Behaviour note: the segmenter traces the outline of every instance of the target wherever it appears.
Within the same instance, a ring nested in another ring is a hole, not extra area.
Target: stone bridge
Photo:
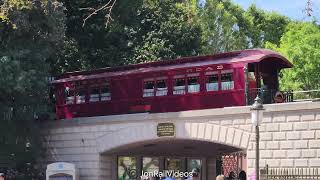
[[[215,179],[216,173],[216,157],[220,154],[242,151],[246,152],[246,163],[242,167],[249,175],[254,172],[255,150],[255,141],[254,128],[251,123],[250,107],[228,107],[229,108],[199,110],[179,112],[150,114],[148,113],[93,117],[56,121],[43,124],[44,141],[47,148],[48,157],[42,160],[43,164],[60,161],[74,163],[79,170],[81,180],[105,179],[116,180],[119,173],[118,156],[131,156],[136,158],[136,169],[141,172],[143,161],[139,160],[143,157],[178,157],[197,158],[201,159],[202,165],[201,173],[202,179]],[[260,127],[260,167],[268,166],[273,167],[315,167],[320,168],[320,102],[297,102],[291,103],[265,105],[264,117]],[[157,137],[157,125],[163,122],[169,122],[175,125],[175,136],[167,137]],[[163,158],[159,160],[159,169],[167,168]],[[181,166],[187,169],[186,164],[184,160]]]

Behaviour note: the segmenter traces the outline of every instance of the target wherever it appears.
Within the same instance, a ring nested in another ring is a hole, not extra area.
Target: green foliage
[[[274,44],[279,45],[280,41],[280,39],[286,30],[287,25],[290,21],[290,19],[282,15],[280,15],[274,12],[267,12],[257,8],[253,3],[248,9],[245,13],[244,15],[246,20],[248,24],[246,29],[248,30],[247,34],[250,41],[251,47],[266,47],[263,45],[267,42],[270,42]]]
[[[200,31],[199,27],[193,24],[189,17],[190,12],[186,10],[182,4],[177,3],[173,0],[165,0],[161,1],[157,1],[145,2],[137,12],[137,24],[126,28],[126,32],[128,35],[128,41],[129,47],[132,47],[132,53],[126,59],[126,64],[154,61],[160,59],[169,59],[181,56],[187,56],[194,55],[199,53]]]
[[[55,55],[55,52],[64,40],[65,22],[64,8],[61,3],[53,0],[41,1],[5,0],[1,5],[0,13],[5,16],[0,23],[0,108],[1,116],[0,123],[0,162],[7,162],[6,167],[20,168],[28,163],[33,163],[39,155],[41,149],[40,142],[40,138],[38,126],[35,122],[36,119],[40,119],[42,114],[47,112],[48,100],[48,83],[47,79],[50,70],[49,59]],[[0,163],[0,166],[4,165]]]
[[[225,1],[211,0],[207,0],[205,5],[203,9],[199,9],[199,22],[201,27],[202,33],[202,52],[205,54],[211,54],[219,52],[223,52],[235,50],[245,49],[248,47],[248,43],[246,39],[246,24],[243,14],[244,14],[244,10],[238,6],[232,4],[229,0]]]
[[[320,28],[318,25],[311,23],[294,22],[289,24],[287,28],[287,32],[282,36],[279,48],[271,44],[268,45],[269,48],[273,48],[285,56],[294,64],[294,68],[284,71],[281,80],[281,86],[285,89],[301,90],[305,90],[320,89],[320,49]]]

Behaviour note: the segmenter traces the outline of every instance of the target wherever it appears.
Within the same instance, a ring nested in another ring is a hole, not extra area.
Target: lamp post
[[[259,180],[259,144],[259,138],[260,140],[259,133],[259,126],[260,122],[263,118],[263,113],[264,109],[263,107],[262,100],[257,96],[254,101],[254,103],[250,109],[251,113],[251,118],[252,122],[255,127],[256,139],[256,157],[255,168],[256,180]]]

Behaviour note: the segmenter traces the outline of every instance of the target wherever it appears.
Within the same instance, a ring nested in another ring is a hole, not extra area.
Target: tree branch
[[[85,26],[87,20],[98,13],[98,12],[102,11],[106,11],[107,13],[105,17],[106,17],[106,26],[108,26],[109,22],[113,20],[111,16],[112,10],[117,0],[109,0],[108,2],[99,8],[98,9],[92,8],[88,7],[90,8],[80,8],[80,10],[85,10],[94,11],[92,12],[87,16],[83,20],[82,28],[83,27]]]

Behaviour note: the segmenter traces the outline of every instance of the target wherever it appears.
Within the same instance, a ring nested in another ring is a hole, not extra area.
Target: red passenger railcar
[[[56,114],[58,119],[132,113],[143,112],[175,112],[179,111],[247,105],[257,93],[257,89],[264,87],[266,91],[271,89],[274,93],[279,90],[278,78],[278,74],[281,69],[293,67],[287,59],[275,52],[263,49],[252,49],[211,55],[181,58],[173,60],[161,61],[111,68],[107,68],[90,71],[72,72],[64,74],[59,78],[52,82],[54,88],[56,100]]]

